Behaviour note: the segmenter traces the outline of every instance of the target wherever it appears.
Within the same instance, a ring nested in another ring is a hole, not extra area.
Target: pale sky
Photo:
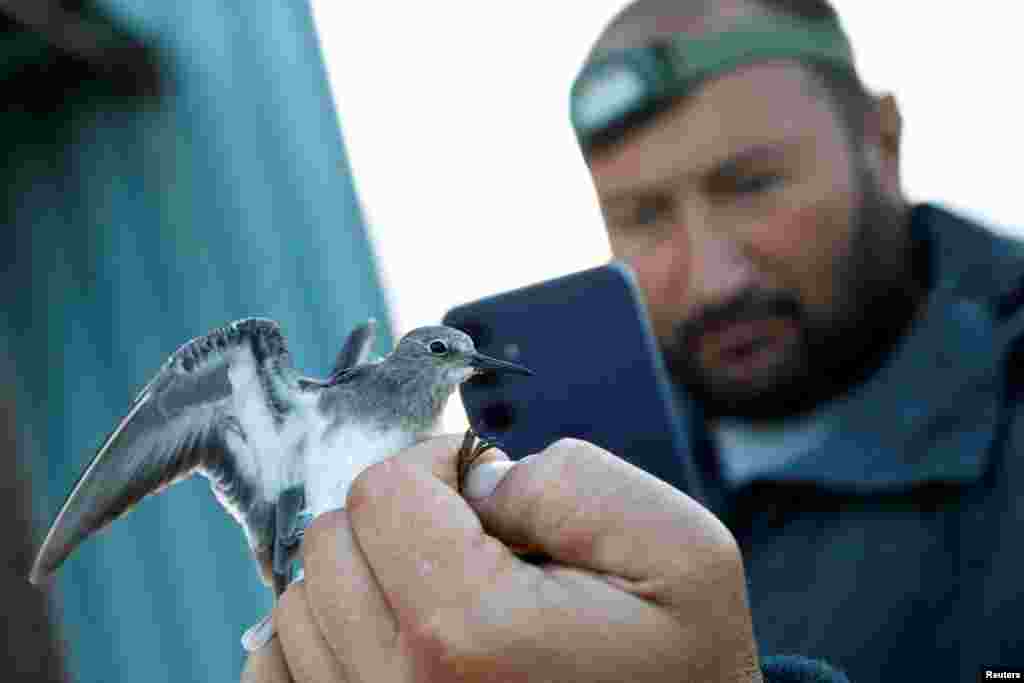
[[[593,190],[568,121],[568,88],[587,50],[605,22],[627,3],[622,0],[588,0],[571,3],[525,0],[515,3],[347,3],[313,0],[313,11],[349,158],[392,308],[396,335],[421,325],[437,324],[449,308],[484,296],[600,264],[610,256]],[[904,117],[903,176],[910,199],[938,201],[1024,237],[1024,203],[1018,195],[1024,149],[1018,124],[1024,117],[1020,87],[1019,27],[1016,2],[983,2],[975,6],[952,2],[839,0],[836,4],[851,37],[862,74],[871,89],[895,93]],[[445,429],[460,432],[467,424],[457,397],[444,416]]]

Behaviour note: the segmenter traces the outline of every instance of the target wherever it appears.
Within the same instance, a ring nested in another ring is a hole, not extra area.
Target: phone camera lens
[[[504,354],[506,358],[512,361],[519,361],[521,357],[521,350],[518,344],[512,343],[504,345]]]
[[[496,403],[485,406],[481,412],[481,417],[487,429],[501,432],[509,429],[512,425],[514,416],[512,406],[506,403]]]

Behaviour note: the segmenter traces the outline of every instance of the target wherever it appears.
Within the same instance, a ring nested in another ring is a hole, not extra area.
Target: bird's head
[[[533,375],[532,371],[520,365],[490,357],[476,351],[472,338],[462,331],[447,326],[431,326],[414,329],[402,338],[391,355],[390,361],[408,368],[416,368],[428,376],[438,388],[451,390],[474,375],[485,373],[499,373]]]

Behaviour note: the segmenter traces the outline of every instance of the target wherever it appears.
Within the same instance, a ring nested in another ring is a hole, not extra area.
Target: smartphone
[[[484,437],[496,440],[511,458],[518,459],[542,449],[562,437],[575,437],[594,443],[698,499],[696,468],[689,455],[688,409],[671,385],[633,273],[625,263],[615,262],[455,307],[444,316],[444,324],[467,332],[482,353],[521,364],[534,371],[534,376],[482,375],[465,382],[459,389],[472,427]]]

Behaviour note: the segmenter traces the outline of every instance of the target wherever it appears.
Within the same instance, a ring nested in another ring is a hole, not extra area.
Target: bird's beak
[[[524,366],[501,360],[476,352],[469,354],[469,365],[480,372],[488,372],[516,374],[531,376],[535,374]]]

